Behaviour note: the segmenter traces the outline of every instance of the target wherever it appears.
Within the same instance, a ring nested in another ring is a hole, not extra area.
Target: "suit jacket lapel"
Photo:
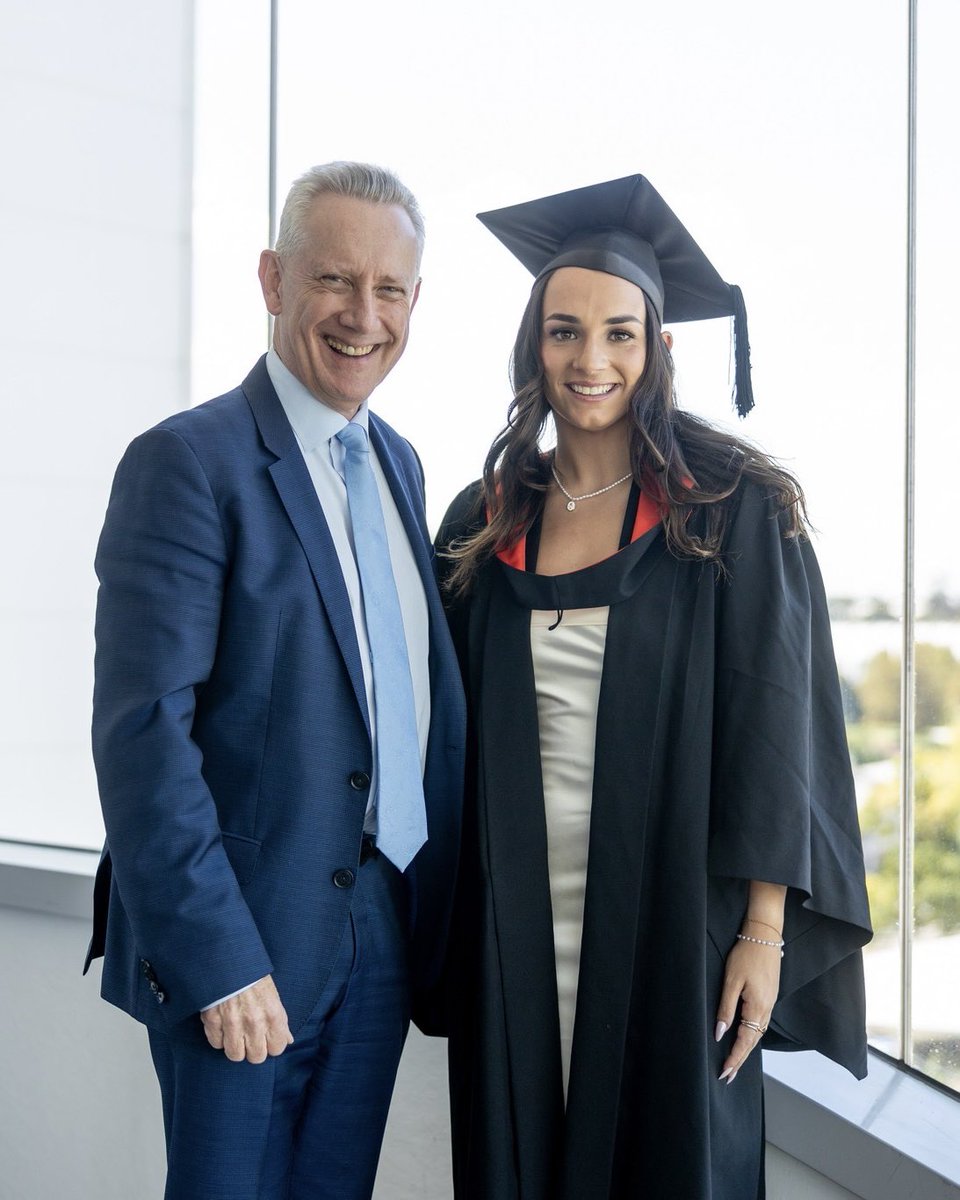
[[[337,553],[311,478],[292,429],[284,413],[261,358],[244,382],[243,387],[266,446],[278,458],[268,469],[305,554],[345,664],[369,734],[370,728],[363,675],[353,616]]]

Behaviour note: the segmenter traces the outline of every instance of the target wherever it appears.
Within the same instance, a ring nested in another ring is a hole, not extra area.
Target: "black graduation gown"
[[[467,601],[449,609],[470,703],[470,761],[461,880],[450,962],[448,1012],[456,1200],[752,1200],[763,1195],[762,1056],[751,1054],[731,1087],[717,1080],[736,1028],[717,1045],[713,1035],[725,961],[743,917],[751,878],[788,885],[780,995],[764,1047],[819,1050],[861,1077],[867,1072],[861,947],[870,936],[862,854],[838,683],[822,583],[810,542],[784,537],[775,504],[748,482],[733,497],[723,553],[725,570],[672,556],[659,525],[596,567],[551,579],[491,561]],[[529,629],[529,609],[608,605],[610,610],[600,694],[580,974],[568,1098],[564,1112],[546,834]],[[454,500],[437,540],[441,548],[477,526],[477,484]]]

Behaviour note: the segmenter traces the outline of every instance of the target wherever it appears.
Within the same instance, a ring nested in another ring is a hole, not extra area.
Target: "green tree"
[[[960,714],[960,664],[948,647],[919,642],[916,648],[916,725],[920,729],[949,724]],[[857,691],[863,721],[895,724],[899,720],[900,704],[900,659],[887,652],[880,652],[869,661]]]
[[[950,596],[942,590],[938,590],[928,598],[924,614],[925,620],[954,621],[960,619],[960,600]]]
[[[914,916],[917,927],[936,926],[944,932],[960,931],[960,728],[954,727],[952,741],[947,745],[929,745],[918,749],[915,760]],[[898,921],[899,854],[899,789],[895,779],[874,788],[860,814],[868,862],[875,867],[867,876],[873,919],[878,933],[893,929]]]
[[[919,643],[916,648],[916,725],[921,729],[948,724],[956,718],[960,700],[960,665],[948,647],[924,643]]]
[[[884,651],[875,655],[868,663],[858,689],[861,713],[864,721],[887,723],[899,722],[900,704],[900,662],[898,657]]]

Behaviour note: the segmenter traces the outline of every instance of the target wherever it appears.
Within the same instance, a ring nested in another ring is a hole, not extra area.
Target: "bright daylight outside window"
[[[861,619],[837,624],[838,647],[850,646],[849,729],[862,799],[861,819],[868,853],[868,883],[877,938],[866,960],[873,1032],[876,1042],[936,1079],[960,1090],[960,857],[960,572],[952,546],[952,453],[958,433],[954,355],[956,313],[954,280],[960,267],[960,248],[952,199],[960,185],[953,118],[960,94],[947,49],[960,33],[957,6],[941,1],[919,5],[916,449],[915,668],[913,738],[913,924],[910,930],[910,1007],[905,1046],[899,1046],[896,976],[899,894],[900,692],[899,629],[880,598],[855,611],[863,599],[844,604],[844,617]],[[878,475],[870,472],[872,485],[883,486]]]

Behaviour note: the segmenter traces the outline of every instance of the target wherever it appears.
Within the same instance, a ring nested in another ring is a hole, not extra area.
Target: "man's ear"
[[[422,279],[418,279],[415,286],[410,306],[410,311],[412,311],[416,304],[420,293]]]
[[[281,312],[281,274],[278,254],[272,250],[264,250],[261,254],[259,263],[258,274],[267,311],[274,316],[279,316]]]
[[[662,330],[661,335],[662,339],[668,350],[668,351],[672,352],[674,341],[674,339],[671,331],[667,330]]]

